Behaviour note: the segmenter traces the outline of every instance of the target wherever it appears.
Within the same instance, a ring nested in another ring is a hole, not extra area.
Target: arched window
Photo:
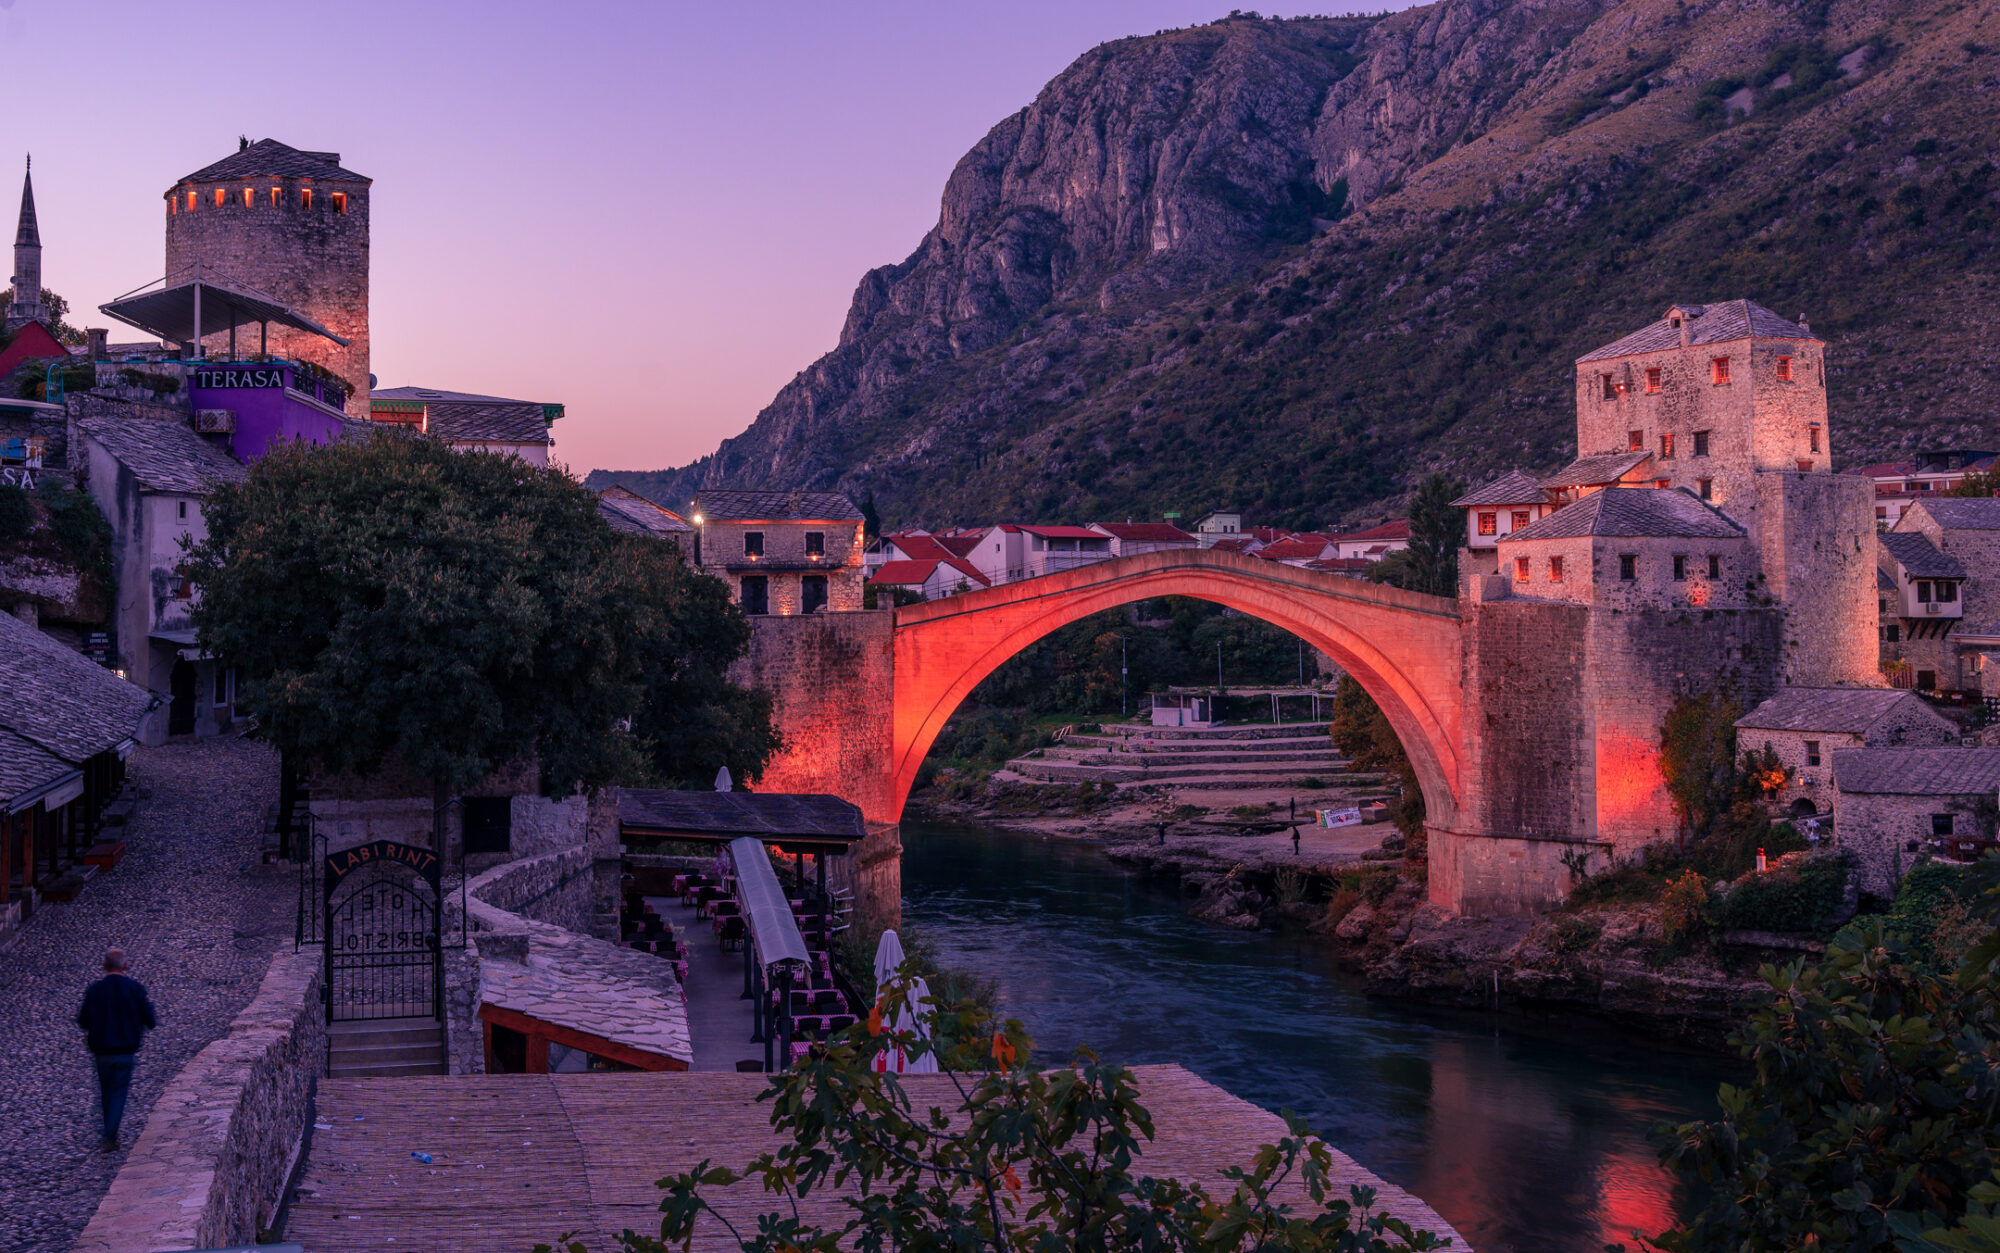
[[[242,194],[243,204],[246,209],[254,207],[255,193],[253,188],[245,187]]]
[[[195,211],[197,200],[197,194],[195,190],[191,189],[187,191],[187,208],[189,212]]]
[[[331,199],[333,210],[336,214],[344,214],[347,210],[347,198],[345,193],[337,192],[331,194]]]
[[[282,201],[282,191],[280,187],[273,186],[269,190],[269,204],[271,208],[277,208],[281,207]]]
[[[215,207],[220,208],[225,206],[226,202],[226,190],[218,187],[214,191],[214,201]]]
[[[300,192],[300,205],[302,209],[310,210],[312,207],[313,193],[311,188],[302,188]]]

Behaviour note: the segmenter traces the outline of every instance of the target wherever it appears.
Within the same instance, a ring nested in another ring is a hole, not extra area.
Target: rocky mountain
[[[681,470],[593,474],[679,506],[700,486],[843,488],[895,523],[936,525],[1023,516],[1076,521],[1236,506],[1259,522],[1320,525],[1385,516],[1419,476],[1440,468],[1471,478],[1556,466],[1573,452],[1571,361],[1680,302],[1747,297],[1810,321],[1829,344],[1836,461],[1851,466],[1919,446],[1997,447],[1994,277],[2000,26],[1989,3],[1949,0],[1444,0],[1381,18],[1273,20],[1248,15],[1093,48],[963,157],[946,185],[938,222],[908,259],[862,277],[838,346],[791,381],[743,434]]]

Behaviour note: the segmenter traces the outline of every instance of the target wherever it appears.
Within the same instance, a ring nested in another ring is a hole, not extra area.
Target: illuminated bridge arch
[[[1460,810],[1463,765],[1460,728],[1463,694],[1460,623],[1455,601],[1210,549],[1177,549],[1124,557],[1069,571],[899,608],[895,619],[890,814],[899,816],[927,752],[958,705],[1002,663],[1048,633],[1093,613],[1145,599],[1179,595],[1217,603],[1280,627],[1320,650],[1356,679],[1381,708],[1411,759],[1426,802],[1428,825],[1451,829]]]

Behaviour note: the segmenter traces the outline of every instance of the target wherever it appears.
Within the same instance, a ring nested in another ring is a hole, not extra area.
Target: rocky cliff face
[[[1230,20],[1092,49],[966,155],[946,184],[938,223],[908,259],[862,278],[837,348],[800,374],[740,437],[678,472],[599,474],[679,505],[700,485],[837,487],[877,497],[889,521],[934,524],[1016,515],[1087,517],[1234,505],[1294,525],[1370,516],[1432,467],[1472,474],[1553,464],[1569,453],[1568,361],[1682,299],[1753,298],[1806,312],[1834,344],[1837,451],[1847,463],[1921,442],[1993,438],[1926,366],[1987,337],[1986,261],[1995,223],[1991,109],[1997,20],[1943,1],[1815,0],[1789,5],[1727,0],[1446,0],[1381,19]]]

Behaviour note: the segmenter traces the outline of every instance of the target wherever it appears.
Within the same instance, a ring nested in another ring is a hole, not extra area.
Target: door
[[[170,674],[170,698],[168,729],[169,735],[192,735],[195,731],[195,720],[197,685],[197,673],[195,665],[184,658],[177,658]]]

